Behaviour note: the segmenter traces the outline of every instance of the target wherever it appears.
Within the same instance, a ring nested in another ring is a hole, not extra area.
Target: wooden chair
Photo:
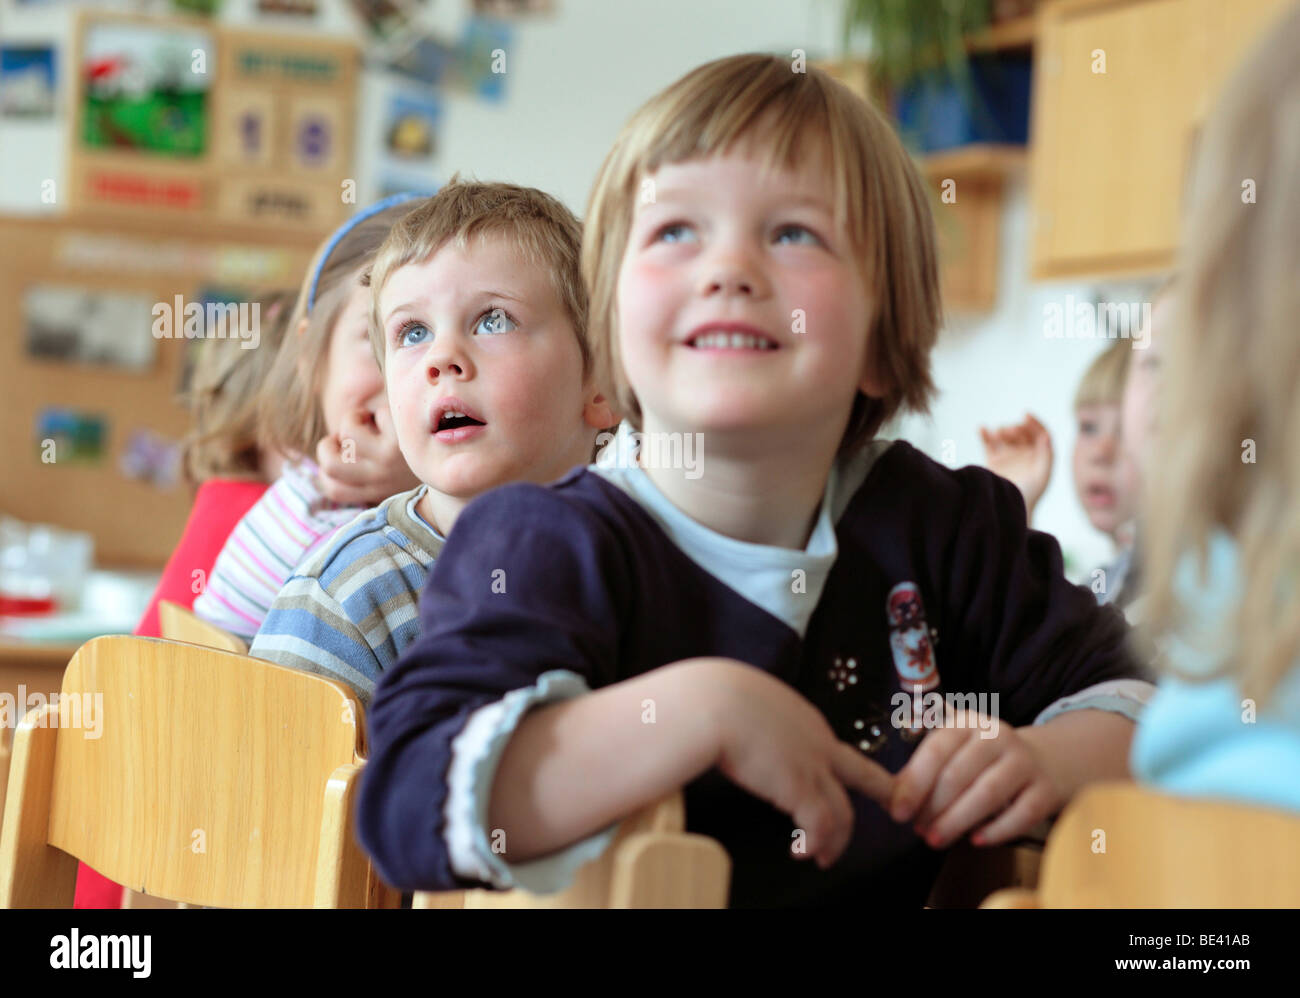
[[[244,640],[199,617],[190,610],[170,601],[159,600],[160,631],[165,639],[176,641],[182,641],[246,655],[250,647]]]
[[[985,900],[984,908],[1177,908],[1300,907],[1300,816],[1279,810],[1237,803],[1170,796],[1128,783],[1108,783],[1087,788],[1063,811],[1047,841],[1038,890],[1015,889],[998,891]]]
[[[0,846],[0,907],[71,906],[78,858],[118,882],[154,896],[217,907],[395,907],[398,895],[378,882],[351,834],[351,813],[364,753],[361,707],[344,685],[236,654],[158,639],[111,636],[94,639],[79,649],[64,673],[60,702],[28,713],[17,729]],[[90,694],[99,720],[99,738],[73,726],[79,713],[70,697]]]
[[[164,639],[182,641],[241,654],[247,654],[249,646],[244,640],[199,617],[189,609],[171,601],[160,600],[158,609],[161,634]],[[158,898],[124,887],[121,906],[126,909],[149,908],[188,908],[193,906]]]
[[[730,879],[730,859],[719,842],[704,836],[685,832],[685,808],[682,793],[676,793],[636,813],[622,823],[613,842],[602,855],[580,869],[568,890],[550,895],[536,895],[520,890],[502,892],[479,890],[445,893],[416,893],[412,906],[419,908],[726,908]]]

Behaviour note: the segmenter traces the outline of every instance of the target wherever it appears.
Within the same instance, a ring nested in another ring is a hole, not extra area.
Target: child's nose
[[[470,372],[471,365],[466,352],[456,343],[452,341],[452,337],[444,337],[441,341],[430,348],[426,361],[428,380],[435,381],[443,377],[464,377]]]
[[[731,296],[735,295],[754,296],[762,294],[765,287],[759,268],[746,253],[734,250],[723,254],[718,254],[706,264],[702,291],[707,295],[718,295]]]

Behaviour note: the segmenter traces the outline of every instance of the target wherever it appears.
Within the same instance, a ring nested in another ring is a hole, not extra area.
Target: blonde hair
[[[1095,357],[1083,376],[1076,391],[1074,402],[1075,411],[1090,405],[1119,405],[1122,399],[1132,351],[1131,342],[1127,339],[1119,339]]]
[[[640,409],[623,372],[617,337],[617,283],[641,181],[662,165],[727,153],[743,140],[761,147],[762,169],[794,168],[816,141],[826,150],[837,221],[846,226],[858,255],[861,272],[878,310],[861,333],[870,340],[870,357],[885,382],[885,398],[871,399],[859,392],[841,446],[846,451],[866,441],[902,407],[924,414],[934,393],[929,357],[942,319],[929,191],[888,121],[874,108],[818,68],[796,73],[787,59],[750,53],[713,61],[693,70],[643,105],[624,127],[599,171],[587,208],[581,268],[591,295],[591,335],[597,378],[634,426],[640,427]]]
[[[420,202],[412,200],[390,206],[340,230],[321,244],[303,281],[286,335],[268,374],[259,403],[260,438],[263,446],[291,457],[311,455],[327,431],[320,399],[332,332],[350,294],[360,287],[360,278],[394,223]]]
[[[1294,319],[1300,311],[1300,170],[1300,8],[1292,8],[1234,74],[1206,126],[1191,177],[1187,216],[1162,352],[1162,393],[1158,425],[1177,431],[1163,433],[1149,478],[1143,529],[1149,588],[1148,622],[1155,637],[1182,626],[1172,581],[1180,556],[1194,550],[1205,572],[1209,532],[1221,526],[1234,535],[1240,555],[1241,594],[1235,622],[1235,665],[1243,695],[1262,702],[1294,664],[1300,647],[1300,452],[1295,445],[1300,429],[1300,343]],[[1243,186],[1248,178],[1257,188],[1261,204],[1245,203]],[[1242,461],[1247,441],[1253,441],[1256,464]]]
[[[260,479],[264,478],[259,441],[258,397],[288,325],[296,294],[290,290],[269,293],[258,301],[258,346],[246,350],[247,341],[239,338],[206,338],[199,344],[185,399],[192,416],[191,430],[182,442],[182,465],[186,479],[193,485],[214,478]]]
[[[449,243],[462,250],[476,236],[503,235],[519,249],[524,259],[548,271],[557,295],[573,327],[582,357],[584,379],[590,371],[591,354],[587,336],[588,305],[579,265],[582,232],[580,223],[570,210],[557,199],[537,189],[508,184],[465,181],[456,176],[436,194],[422,202],[391,229],[363,282],[371,287],[370,334],[372,346],[382,369],[384,361],[383,317],[380,312],[380,295],[388,279],[404,265],[426,261]]]

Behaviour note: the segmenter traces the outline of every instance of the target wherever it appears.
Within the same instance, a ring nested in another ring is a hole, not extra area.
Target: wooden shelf
[[[1031,13],[997,23],[984,31],[968,36],[966,40],[966,50],[973,52],[984,52],[1033,47],[1036,17]]]
[[[967,145],[920,157],[919,163],[926,176],[932,179],[939,177],[990,177],[1003,178],[1010,172],[1023,169],[1028,161],[1028,147],[1019,145],[980,143]]]

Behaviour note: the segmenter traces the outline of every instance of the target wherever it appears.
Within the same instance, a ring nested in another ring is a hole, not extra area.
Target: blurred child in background
[[[1300,8],[1293,8],[1236,71],[1204,129],[1193,171],[1176,284],[1170,293],[1159,370],[1141,373],[1126,402],[1125,423],[1152,430],[1158,445],[1145,447],[1143,545],[1147,626],[1161,648],[1168,671],[1140,724],[1131,755],[1135,777],[1171,792],[1238,799],[1300,811],[1300,417],[1300,338],[1295,327],[1300,305],[1300,170]],[[1259,204],[1242,196],[1246,180],[1257,186]],[[1159,387],[1158,404],[1151,406],[1152,387]]]
[[[1093,588],[1100,603],[1118,602],[1122,609],[1133,592],[1133,587],[1123,588],[1130,563],[1138,489],[1135,464],[1124,450],[1121,429],[1122,401],[1133,354],[1146,358],[1151,349],[1136,350],[1130,338],[1117,339],[1091,362],[1079,384],[1074,401],[1076,432],[1071,463],[1075,493],[1092,526],[1110,537],[1118,553],[1115,561],[1103,569],[1103,584]],[[981,427],[987,468],[1013,482],[1023,494],[1030,522],[1049,481],[1053,460],[1050,432],[1033,416],[1028,414],[1022,424],[991,430]]]
[[[307,553],[364,509],[418,483],[399,451],[385,394],[382,376],[371,349],[368,330],[369,293],[360,280],[392,225],[415,206],[417,195],[405,194],[386,199],[352,217],[321,247],[300,293],[290,329],[269,373],[259,406],[262,433],[269,447],[287,458],[279,478],[234,529],[194,607],[197,615],[247,640],[258,631],[277,593]]]

